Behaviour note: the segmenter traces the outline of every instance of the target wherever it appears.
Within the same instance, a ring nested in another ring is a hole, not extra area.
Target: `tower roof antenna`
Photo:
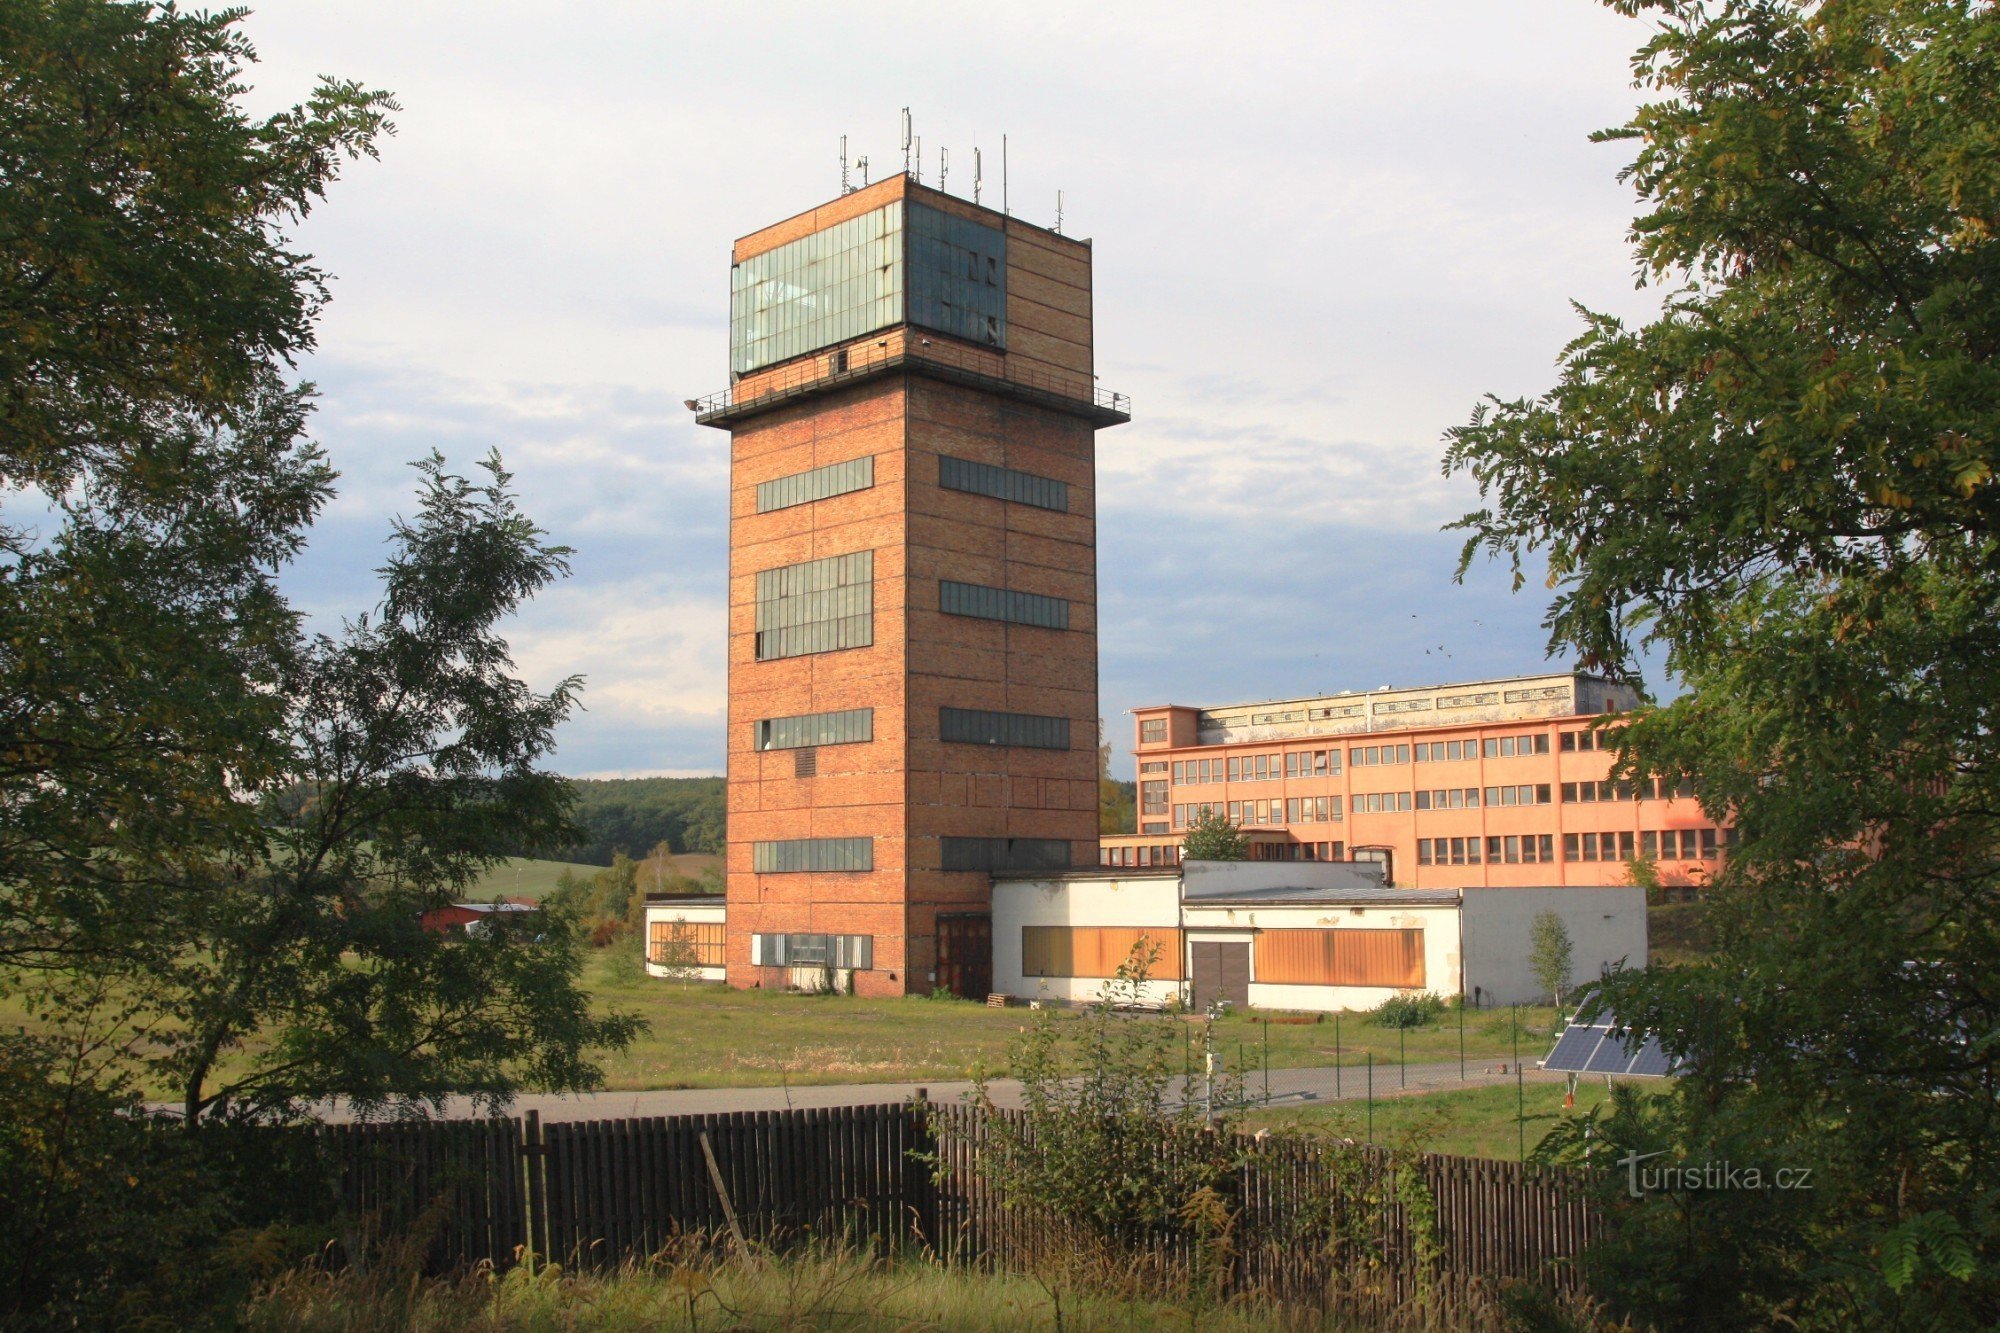
[[[938,178],[938,187],[941,191],[945,189],[948,176],[948,149],[940,145],[940,162]]]
[[[982,178],[982,160],[980,148],[975,147],[973,162],[973,202],[977,205],[980,201]]]
[[[1053,229],[1056,234],[1062,234],[1064,202],[1064,193],[1060,188],[1057,193],[1055,220]]]
[[[849,176],[848,153],[848,136],[844,134],[840,138],[840,192],[843,196],[851,191]]]
[[[910,110],[907,106],[901,109],[901,146],[904,158],[904,173],[909,174],[911,168],[912,122]]]

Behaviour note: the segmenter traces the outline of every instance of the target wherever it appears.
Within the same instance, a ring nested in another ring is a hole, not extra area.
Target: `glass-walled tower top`
[[[1003,231],[911,199],[896,201],[739,262],[732,267],[731,371],[738,376],[905,323],[1003,351],[1007,348],[1005,235]]]

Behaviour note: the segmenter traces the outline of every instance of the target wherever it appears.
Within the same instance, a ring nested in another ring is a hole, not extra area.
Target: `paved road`
[[[529,1094],[516,1099],[514,1115],[533,1109],[547,1122],[867,1105],[910,1100],[921,1088],[933,1102],[953,1102],[971,1093],[972,1084],[959,1081],[930,1081],[922,1083],[887,1083],[776,1087],[606,1092],[576,1096]],[[1271,1070],[1269,1077],[1269,1103],[1278,1107],[1336,1100],[1362,1100],[1371,1093],[1369,1068],[1352,1066]],[[1379,1098],[1423,1091],[1489,1085],[1513,1080],[1513,1072],[1501,1074],[1497,1063],[1468,1062],[1463,1081],[1457,1061],[1400,1066],[1374,1065],[1372,1072],[1372,1095]],[[995,1102],[1003,1107],[1020,1105],[1020,1084],[1001,1079],[990,1086]],[[1265,1101],[1265,1083],[1260,1070],[1245,1090],[1254,1103]],[[1561,1076],[1529,1068],[1523,1077],[1535,1082],[1559,1081]],[[461,1118],[475,1114],[469,1103],[454,1103],[446,1113]],[[329,1118],[343,1118],[336,1110]]]

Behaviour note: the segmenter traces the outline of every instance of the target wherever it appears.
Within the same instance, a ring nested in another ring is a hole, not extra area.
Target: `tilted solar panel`
[[[1601,1015],[1591,1024],[1573,1024],[1564,1031],[1541,1068],[1555,1072],[1657,1077],[1670,1076],[1678,1071],[1679,1062],[1665,1052],[1656,1037],[1649,1036],[1639,1044],[1629,1032],[1614,1035],[1615,1016]]]
[[[1629,1047],[1627,1038],[1622,1038],[1608,1033],[1591,1058],[1584,1072],[1596,1074],[1623,1074],[1629,1071],[1635,1054]]]
[[[1604,1030],[1596,1027],[1572,1026],[1562,1034],[1553,1050],[1542,1066],[1546,1071],[1581,1072],[1586,1068],[1590,1056],[1604,1035]]]
[[[1656,1038],[1649,1037],[1639,1054],[1627,1072],[1632,1075],[1658,1077],[1666,1076],[1674,1072],[1675,1063],[1664,1051]]]

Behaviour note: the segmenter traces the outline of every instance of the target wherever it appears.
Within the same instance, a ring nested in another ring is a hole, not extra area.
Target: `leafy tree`
[[[1695,773],[1710,817],[1733,816],[1742,843],[1708,891],[1714,953],[1689,965],[1615,977],[1593,996],[1695,1061],[1670,1097],[1671,1121],[1633,1149],[1812,1170],[1812,1191],[1720,1191],[1617,1204],[1633,1237],[1599,1272],[1600,1287],[1653,1322],[1972,1326],[2000,1305],[2000,1218],[1991,1190],[2000,1090],[2000,739],[1991,704],[2000,694],[2000,489],[1993,472],[2000,441],[2000,150],[2000,18],[1990,6],[1949,0],[1867,0],[1806,6],[1769,0],[1624,0],[1614,7],[1658,22],[1634,68],[1656,99],[1601,139],[1635,145],[1628,175],[1645,204],[1632,232],[1643,280],[1670,285],[1661,316],[1638,328],[1590,312],[1544,397],[1488,403],[1452,435],[1446,466],[1475,476],[1487,506],[1466,518],[1468,560],[1483,548],[1511,561],[1521,582],[1531,556],[1548,562],[1550,646],[1592,667],[1632,676],[1638,648],[1656,644],[1688,691],[1619,732],[1623,775]]]
[[[192,883],[165,920],[173,951],[143,973],[148,1006],[174,1020],[152,1032],[153,1064],[178,1085],[185,1116],[293,1114],[305,1100],[340,1095],[365,1106],[393,1098],[438,1100],[457,1092],[500,1104],[521,1084],[571,1091],[596,1085],[590,1049],[627,1044],[640,1025],[625,1016],[594,1017],[576,981],[580,967],[572,917],[558,909],[461,937],[423,929],[422,913],[456,900],[499,859],[490,849],[510,833],[550,840],[568,833],[569,791],[562,779],[533,768],[576,703],[577,679],[539,695],[519,682],[495,624],[566,567],[566,553],[518,511],[497,458],[482,485],[452,475],[435,456],[425,464],[418,517],[396,525],[379,611],[302,647],[280,680],[289,709],[282,780],[266,786],[259,804],[266,841],[260,853]]]
[[[1560,1009],[1562,1002],[1562,992],[1569,987],[1574,965],[1572,940],[1560,915],[1550,908],[1536,914],[1531,927],[1530,968],[1541,990],[1551,995],[1553,1003]]]
[[[1146,986],[1160,954],[1157,943],[1142,939],[1078,1021],[1062,1019],[1046,1008],[1010,1054],[1008,1071],[1021,1082],[1022,1119],[988,1118],[990,1141],[982,1156],[1012,1206],[1038,1210],[1061,1238],[1057,1257],[1091,1259],[1160,1237],[1173,1230],[1196,1195],[1217,1185],[1240,1154],[1234,1133],[1204,1133],[1209,1114],[1194,1095],[1176,1095],[1187,1064],[1181,1020],[1169,1014],[1132,1014],[1148,1005]],[[1219,1069],[1208,1100],[1219,1109],[1240,1101],[1241,1072]],[[990,1090],[982,1078],[970,1097],[990,1113]],[[1209,1024],[1203,1026],[1203,1057],[1212,1047]],[[1094,1242],[1098,1252],[1087,1255],[1079,1242]],[[1227,1129],[1226,1108],[1213,1123]]]
[[[310,347],[326,279],[284,236],[330,184],[343,158],[372,153],[395,105],[386,95],[327,80],[305,105],[259,121],[243,114],[241,12],[191,16],[146,5],[0,3],[0,447],[8,482],[0,539],[0,957],[34,1013],[59,1028],[85,996],[115,980],[134,997],[124,1047],[179,1084],[189,1115],[284,1109],[323,1091],[437,1093],[450,1088],[501,1095],[521,1079],[576,1085],[592,1075],[583,1051],[629,1034],[629,1022],[589,1019],[559,913],[528,934],[444,947],[416,918],[470,883],[503,837],[572,837],[564,784],[533,767],[575,699],[574,681],[538,696],[516,680],[494,625],[564,567],[564,555],[515,509],[501,472],[479,487],[427,463],[420,517],[398,527],[380,612],[333,637],[305,638],[274,580],[330,492],[332,471],[303,433],[311,387],[286,383],[283,361]]]
[[[1249,844],[1247,837],[1224,816],[1212,810],[1199,815],[1190,825],[1183,841],[1183,859],[1193,861],[1238,861],[1249,859]]]
[[[324,276],[282,234],[320,198],[344,159],[373,152],[395,102],[351,83],[324,81],[306,104],[258,121],[235,106],[248,46],[235,28],[239,14],[189,15],[148,5],[0,1],[0,400],[0,762],[0,963],[61,967],[76,956],[141,953],[149,939],[150,891],[175,884],[189,855],[225,857],[254,843],[254,804],[239,797],[274,777],[277,755],[267,741],[283,710],[274,687],[294,622],[272,581],[329,492],[332,472],[302,433],[311,388],[284,383],[279,363],[312,345],[312,319],[325,298]]]

